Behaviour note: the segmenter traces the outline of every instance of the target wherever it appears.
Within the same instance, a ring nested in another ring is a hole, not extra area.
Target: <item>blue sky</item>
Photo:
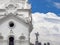
[[[32,6],[32,13],[36,12],[45,13],[51,12],[57,14],[59,17],[60,15],[60,0],[29,0],[29,4],[30,2]]]

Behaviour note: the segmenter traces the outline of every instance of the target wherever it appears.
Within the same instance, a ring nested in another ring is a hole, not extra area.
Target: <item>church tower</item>
[[[33,28],[32,24],[32,20],[31,9],[31,4],[28,3],[28,0],[9,0],[1,4],[0,9],[0,45],[30,45],[30,34]]]

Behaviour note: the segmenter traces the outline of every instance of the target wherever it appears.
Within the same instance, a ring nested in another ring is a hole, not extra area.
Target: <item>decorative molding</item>
[[[4,18],[0,19],[0,25],[4,23],[6,21],[11,19],[15,20],[20,23],[27,27],[29,27],[29,24],[26,24],[25,20],[22,19],[17,16],[13,15],[10,14],[10,15],[5,16]]]
[[[26,38],[23,33],[22,33],[20,37],[18,38],[22,41],[24,41]]]

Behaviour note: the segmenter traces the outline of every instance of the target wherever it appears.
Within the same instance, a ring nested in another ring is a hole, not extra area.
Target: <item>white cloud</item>
[[[32,14],[33,20],[33,26],[34,28],[32,32],[31,33],[31,42],[34,43],[35,39],[35,33],[38,32],[39,32],[40,36],[39,37],[39,41],[44,41],[51,40],[49,41],[54,41],[60,40],[58,39],[59,37],[60,39],[60,16],[59,18],[56,14],[49,12],[45,14],[44,13],[40,13],[36,12],[37,13]],[[58,36],[58,38],[55,36],[59,35]],[[50,37],[50,38],[49,39],[49,37]],[[57,39],[57,40],[56,40],[56,39]]]
[[[59,9],[60,9],[60,3],[54,2],[54,6]]]

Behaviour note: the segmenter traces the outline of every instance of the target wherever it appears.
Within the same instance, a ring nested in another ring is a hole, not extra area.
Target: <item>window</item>
[[[10,21],[9,24],[9,28],[12,29],[16,26],[15,25],[13,21]]]
[[[9,37],[9,45],[14,45],[14,37]]]
[[[43,44],[46,45],[46,43]]]
[[[49,41],[47,44],[48,45],[50,45]]]
[[[42,45],[41,41],[40,43],[39,41],[38,45]]]
[[[14,23],[12,22],[10,22],[9,25],[10,27],[14,27]]]

